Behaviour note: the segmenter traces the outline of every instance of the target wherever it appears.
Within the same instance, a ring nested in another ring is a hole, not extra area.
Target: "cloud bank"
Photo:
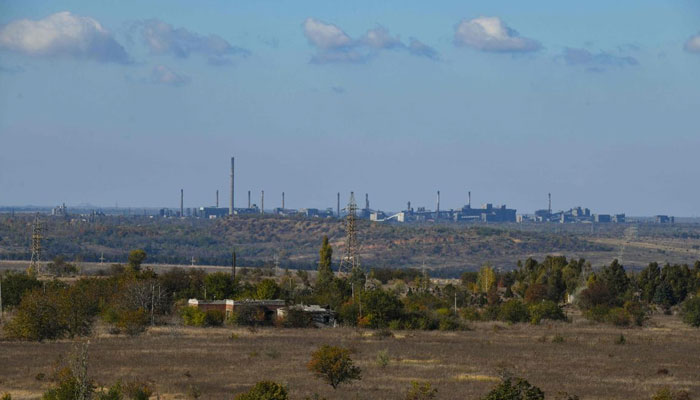
[[[460,22],[456,28],[454,39],[455,45],[471,47],[478,50],[489,52],[514,53],[520,53],[537,51],[541,48],[541,44],[535,40],[519,36],[518,32],[510,28],[498,17],[482,17],[484,16],[469,20],[464,20]]]
[[[608,67],[620,67],[635,66],[639,65],[638,59],[628,56],[617,55],[602,51],[597,53],[594,53],[588,50],[580,48],[565,48],[562,57],[566,64],[572,66],[584,66],[588,71],[599,72],[603,71]]]
[[[690,37],[685,44],[684,48],[687,52],[700,54],[700,34]]]
[[[435,60],[439,60],[439,54],[435,49],[413,38],[408,45],[402,42],[398,36],[392,36],[390,32],[383,27],[379,27],[368,30],[361,38],[353,39],[338,26],[312,18],[307,18],[303,24],[303,32],[309,43],[316,48],[316,53],[310,60],[314,63],[356,63],[365,62],[383,51],[392,50],[401,50],[406,51],[410,54]]]
[[[13,21],[0,29],[0,48],[32,56],[60,57],[60,56],[94,60],[101,62],[110,62],[126,64],[130,62],[130,58],[122,45],[117,42],[109,31],[104,28],[98,21],[90,17],[78,16],[66,11],[53,14],[40,20],[33,20],[25,19]]]
[[[232,62],[231,56],[237,55],[245,57],[250,54],[249,50],[240,47],[234,46],[220,36],[212,34],[204,36],[181,27],[176,28],[169,24],[157,19],[150,19],[137,24],[140,29],[142,38],[151,53],[161,55],[166,54],[181,58],[186,58],[193,54],[198,54],[208,57],[210,64],[220,65]]]

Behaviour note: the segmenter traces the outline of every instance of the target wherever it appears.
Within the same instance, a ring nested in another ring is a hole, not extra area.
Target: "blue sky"
[[[695,1],[536,2],[491,1],[234,1],[0,1],[0,205],[79,203],[128,206],[178,206],[180,187],[185,189],[186,207],[212,204],[217,188],[227,198],[228,157],[237,156],[237,205],[244,205],[246,190],[267,191],[266,207],[278,206],[281,191],[285,191],[288,207],[333,207],[336,192],[369,193],[373,208],[402,209],[406,201],[433,208],[436,189],[442,192],[443,208],[460,207],[471,189],[474,203],[505,203],[525,213],[546,206],[546,192],[553,192],[555,210],[581,205],[599,212],[625,212],[631,215],[666,214],[700,216],[697,154],[700,149],[700,5]]]

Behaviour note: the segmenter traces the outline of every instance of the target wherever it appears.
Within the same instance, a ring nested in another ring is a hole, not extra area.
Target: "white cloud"
[[[356,40],[352,38],[339,27],[313,18],[307,18],[303,24],[304,34],[311,45],[315,47],[318,52],[310,58],[313,63],[361,63],[367,61],[380,52],[386,50],[406,50],[413,55],[426,57],[435,60],[439,59],[436,50],[412,38],[410,45],[404,44],[398,36],[392,36],[387,29],[380,27],[368,30],[363,36]]]
[[[353,46],[353,40],[341,29],[335,25],[326,23],[312,18],[307,18],[303,24],[304,30],[304,34],[311,44],[320,49],[327,50],[349,47]]]
[[[684,46],[684,47],[686,51],[693,53],[699,53],[700,55],[700,34],[690,37]]]
[[[151,19],[137,24],[141,29],[142,39],[153,54],[169,54],[185,59],[195,52],[209,57],[210,64],[220,65],[230,63],[230,55],[239,55],[246,56],[251,53],[243,48],[231,45],[228,41],[217,35],[204,36],[183,28],[175,28],[171,25],[156,19]]]
[[[390,33],[383,27],[379,27],[374,29],[367,31],[361,40],[362,43],[370,47],[377,49],[388,49],[401,48],[405,47],[404,45],[398,37],[392,37]]]
[[[130,63],[129,57],[124,49],[98,21],[90,17],[78,16],[66,11],[53,14],[43,19],[37,20],[22,19],[11,22],[0,29],[0,48],[34,56],[66,56],[96,60],[102,62]]]
[[[174,71],[162,65],[158,65],[153,68],[151,75],[150,82],[157,84],[161,84],[173,86],[182,86],[188,84],[191,80],[188,76],[174,72]]]
[[[518,32],[510,28],[498,17],[481,17],[470,20],[464,20],[457,26],[455,34],[455,43],[460,46],[468,46],[479,50],[491,52],[530,52],[539,50],[542,46],[538,41],[531,39],[519,36]]]

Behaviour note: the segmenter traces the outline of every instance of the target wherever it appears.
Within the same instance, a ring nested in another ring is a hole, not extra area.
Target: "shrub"
[[[359,367],[355,366],[349,355],[350,351],[347,349],[335,346],[324,345],[312,353],[312,357],[307,366],[310,371],[318,378],[322,379],[329,384],[335,389],[342,383],[351,383],[352,380],[361,380],[361,371]]]
[[[384,368],[388,365],[390,360],[389,355],[387,350],[380,350],[377,354],[376,361],[377,365],[382,368]]]
[[[700,327],[700,297],[695,297],[685,301],[682,306],[682,313],[683,321],[688,324],[695,327]]]
[[[616,339],[614,342],[617,345],[624,345],[626,342],[626,338],[623,336],[625,335],[620,334]]]
[[[408,391],[405,398],[407,400],[428,400],[435,399],[437,395],[437,389],[433,388],[430,382],[424,382],[412,381],[411,386]]]
[[[12,400],[12,395],[11,397],[10,393],[4,393],[0,398],[0,400]]]
[[[514,385],[510,378],[507,378],[491,390],[482,400],[544,400],[544,393],[537,387],[533,386],[524,379],[518,378]]]
[[[38,341],[58,339],[64,336],[67,330],[65,322],[61,317],[59,306],[60,300],[56,290],[49,290],[45,295],[40,289],[34,289],[24,295],[19,305],[15,317],[4,326],[4,330],[8,337],[17,339]]]
[[[243,326],[259,326],[264,324],[267,322],[266,320],[264,311],[256,307],[247,305],[237,306],[230,318],[230,322],[236,325]]]
[[[141,308],[136,310],[122,310],[118,312],[118,316],[117,327],[128,335],[133,336],[137,335],[145,330],[148,324],[148,315],[144,309]]]
[[[298,309],[290,308],[287,313],[287,314],[282,323],[283,326],[289,328],[305,328],[313,326],[313,321],[311,315],[308,313]]]
[[[180,310],[180,314],[183,320],[183,323],[188,326],[204,326],[206,318],[206,313],[197,307],[189,306],[184,307]]]
[[[217,310],[213,309],[214,310],[206,310],[204,318],[204,326],[222,326],[226,315],[221,310]]]
[[[461,326],[460,325],[458,321],[451,317],[442,317],[439,321],[438,329],[441,331],[450,331],[459,330]]]
[[[512,299],[507,301],[500,306],[499,319],[510,323],[527,322],[530,318],[528,308],[521,300]]]
[[[530,322],[533,324],[539,324],[543,319],[552,320],[566,320],[566,316],[564,313],[562,308],[555,302],[546,300],[530,306],[529,308],[530,318]]]
[[[552,343],[560,344],[565,342],[565,338],[560,334],[555,334],[553,338],[552,339]]]
[[[271,381],[262,381],[255,384],[248,392],[240,394],[234,398],[236,400],[288,400],[288,392],[285,386]]]
[[[606,317],[606,321],[614,325],[624,327],[630,326],[631,322],[631,317],[629,313],[623,308],[616,308],[610,309]]]
[[[649,311],[647,306],[638,301],[626,301],[623,307],[630,317],[636,326],[642,326],[644,322],[648,319],[648,313]]]
[[[673,391],[668,388],[662,388],[656,392],[652,398],[652,400],[690,400],[689,392],[683,391]]]
[[[586,310],[584,314],[585,318],[600,323],[605,322],[610,309],[607,305],[596,305]]]

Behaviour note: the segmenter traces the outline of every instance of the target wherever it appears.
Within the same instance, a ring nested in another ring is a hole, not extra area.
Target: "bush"
[[[282,322],[282,326],[289,328],[305,328],[313,326],[313,322],[312,318],[310,314],[301,310],[293,308],[289,308],[287,314]]]
[[[241,326],[259,326],[267,323],[264,311],[256,307],[247,305],[237,306],[229,320],[230,323]]]
[[[586,310],[584,314],[585,318],[597,322],[602,323],[606,321],[607,316],[610,311],[609,307],[605,305],[596,305]]]
[[[530,383],[523,379],[518,378],[514,385],[510,378],[507,378],[489,392],[482,400],[544,400],[545,397],[543,392],[537,387],[531,385]]]
[[[648,318],[648,313],[649,311],[647,306],[638,301],[626,301],[623,307],[630,317],[632,321],[637,326],[642,326]]]
[[[411,386],[408,391],[405,398],[407,400],[428,400],[435,399],[437,395],[437,389],[433,388],[430,382],[424,382],[412,381]]]
[[[628,312],[623,308],[616,308],[610,309],[606,317],[606,321],[616,326],[625,327],[630,326],[632,318]]]
[[[700,297],[696,297],[687,300],[683,303],[681,312],[682,312],[683,321],[688,324],[694,327],[700,327]]]
[[[510,323],[527,322],[530,318],[528,307],[520,300],[513,299],[507,301],[500,306],[499,319]]]
[[[288,400],[288,392],[285,386],[271,381],[263,381],[256,383],[256,385],[247,392],[239,395],[235,397],[235,400]]]
[[[40,289],[34,289],[24,295],[19,305],[15,317],[4,326],[4,330],[8,337],[23,340],[41,341],[58,339],[64,336],[67,330],[66,322],[61,318],[61,313],[59,307],[60,301],[57,290],[49,290],[45,295]]]
[[[384,368],[389,364],[390,360],[390,358],[387,350],[380,350],[377,354],[376,361],[377,365],[382,368]]]
[[[206,313],[197,307],[192,306],[183,307],[180,311],[180,314],[183,320],[184,325],[191,326],[204,326],[206,318]]]
[[[668,388],[662,388],[656,392],[652,398],[652,400],[690,400],[689,392],[683,391],[673,391]]]
[[[222,326],[225,318],[225,314],[221,310],[217,310],[213,309],[214,310],[206,310],[204,318],[204,326]]]
[[[543,319],[552,320],[566,320],[566,316],[564,313],[562,308],[555,302],[546,300],[536,304],[531,305],[529,308],[530,318],[530,322],[533,324],[539,324]]]
[[[458,330],[462,327],[461,326],[458,321],[454,318],[450,317],[442,317],[439,321],[438,329],[441,331],[453,331]]]
[[[116,325],[120,330],[128,335],[133,336],[137,335],[145,331],[148,324],[148,316],[145,310],[141,308],[136,310],[122,310],[118,312],[118,319]]]
[[[323,345],[313,353],[307,367],[318,378],[322,379],[329,384],[335,389],[342,383],[351,383],[352,380],[361,380],[361,371],[359,367],[355,366],[349,355],[350,351],[347,349],[334,346]]]

